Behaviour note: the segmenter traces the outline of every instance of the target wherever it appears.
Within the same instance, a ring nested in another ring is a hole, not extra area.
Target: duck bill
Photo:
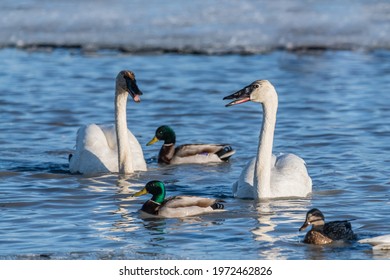
[[[144,195],[148,193],[146,189],[147,188],[143,188],[143,189],[137,192],[132,195],[134,197],[136,197]]]
[[[132,97],[134,101],[134,102],[138,103],[141,101],[140,96],[143,94],[138,87],[135,79],[132,79],[128,77],[125,77],[126,81],[126,83],[129,93]]]
[[[310,224],[311,223],[305,222],[299,229],[299,231],[301,231],[307,228]]]
[[[159,140],[156,136],[151,140],[145,145],[149,146],[159,141]]]
[[[234,93],[223,98],[223,100],[234,99],[234,100],[229,103],[225,105],[227,107],[244,103],[250,101],[250,94],[249,87],[246,87]]]

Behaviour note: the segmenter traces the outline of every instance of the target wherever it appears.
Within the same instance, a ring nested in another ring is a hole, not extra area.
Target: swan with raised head
[[[147,183],[143,189],[132,195],[136,197],[148,194],[152,194],[152,198],[144,203],[141,209],[141,212],[158,217],[167,218],[177,218],[198,215],[224,209],[223,200],[194,196],[188,196],[182,195],[165,198],[166,194],[166,189],[164,183],[158,180],[154,180]]]
[[[183,144],[175,147],[176,141],[176,135],[173,129],[166,125],[162,126],[158,127],[152,140],[147,143],[147,146],[151,145],[161,140],[164,141],[159,153],[158,158],[159,163],[171,164],[208,163],[219,163],[228,161],[229,159],[235,152],[229,144]]]
[[[237,182],[233,183],[233,196],[240,198],[253,198],[255,199],[289,197],[306,197],[312,190],[312,181],[307,171],[306,165],[303,159],[293,154],[284,154],[277,156],[272,154],[273,143],[277,109],[278,105],[278,95],[273,85],[268,80],[257,80],[240,90],[224,98],[225,99],[235,99],[225,106],[230,106],[240,104],[250,101],[261,103],[263,110],[263,118],[258,147],[257,156],[251,160],[244,168]]]
[[[140,102],[140,96],[142,94],[137,85],[133,71],[123,70],[116,76],[115,101],[115,125],[100,125],[92,124],[83,126],[78,130],[77,135],[75,152],[69,156],[69,168],[71,173],[92,174],[114,172],[114,173],[129,174],[135,171],[146,171],[147,167],[144,158],[142,149],[136,138],[127,127],[126,112],[127,99],[129,94],[136,103]]]
[[[355,240],[357,236],[353,232],[351,224],[348,220],[325,222],[325,218],[322,212],[318,208],[313,208],[307,212],[306,217],[304,224],[300,227],[299,231],[306,229],[310,224],[312,227],[307,233],[303,241],[305,243],[318,245],[322,245],[331,243],[335,241],[348,241]]]

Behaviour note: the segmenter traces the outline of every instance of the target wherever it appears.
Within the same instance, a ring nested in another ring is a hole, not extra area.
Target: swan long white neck
[[[117,142],[118,154],[118,172],[121,174],[132,173],[134,170],[130,151],[130,147],[128,139],[128,134],[126,109],[128,94],[127,92],[117,86],[116,88],[115,103],[115,121]]]
[[[262,128],[260,133],[259,140],[258,150],[255,167],[254,180],[254,198],[257,199],[271,197],[271,169],[272,155],[273,143],[276,120],[276,116],[278,104],[278,100],[276,92],[274,96],[262,104],[263,112],[263,117]]]

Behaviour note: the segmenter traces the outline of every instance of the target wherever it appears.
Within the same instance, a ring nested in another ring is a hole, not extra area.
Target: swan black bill
[[[138,87],[135,79],[132,79],[128,77],[125,77],[126,83],[128,90],[134,101],[138,103],[139,102],[141,101],[140,97],[143,93],[142,92]]]
[[[244,103],[250,101],[250,95],[248,92],[247,88],[242,89],[234,93],[223,98],[223,100],[230,99],[236,99],[231,102],[225,105],[225,107],[227,107]]]

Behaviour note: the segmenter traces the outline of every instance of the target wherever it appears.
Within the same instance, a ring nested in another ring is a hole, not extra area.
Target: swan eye
[[[256,84],[252,87],[257,88],[259,88],[259,86],[260,85]]]

